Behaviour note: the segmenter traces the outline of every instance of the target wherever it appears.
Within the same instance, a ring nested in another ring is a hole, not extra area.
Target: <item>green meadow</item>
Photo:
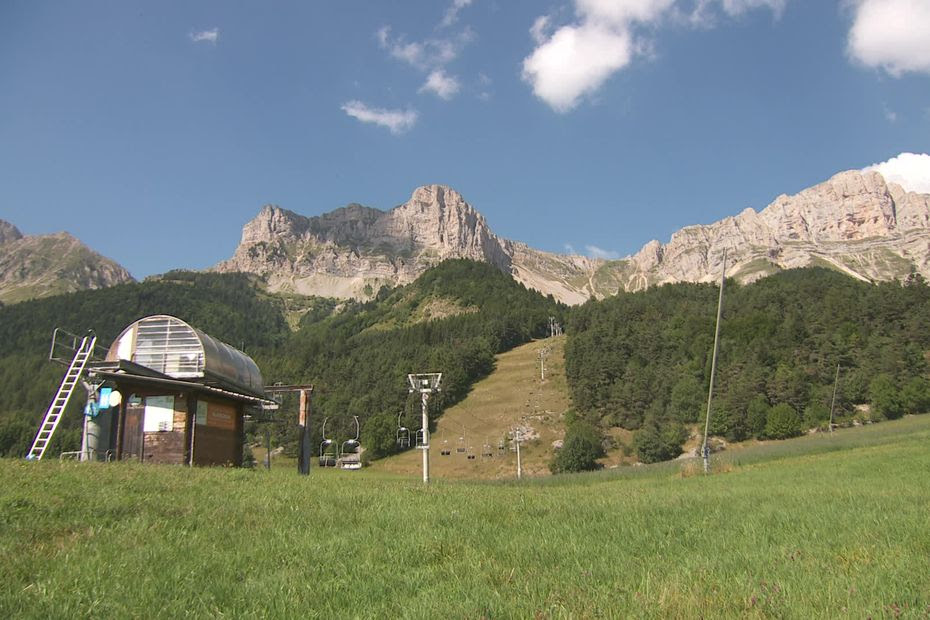
[[[464,618],[695,618],[699,617],[782,618],[925,618],[930,616],[930,415],[773,443],[742,447],[714,455],[714,475],[701,476],[693,463],[679,462],[513,482],[435,480],[427,488],[418,479],[379,473],[318,471],[303,479],[290,469],[240,470],[0,460],[0,615],[5,618],[149,617]]]

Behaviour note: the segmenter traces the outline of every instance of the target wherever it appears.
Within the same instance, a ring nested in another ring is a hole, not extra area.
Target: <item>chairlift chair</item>
[[[361,447],[359,439],[360,435],[360,428],[358,416],[353,416],[356,428],[356,435],[354,439],[349,439],[342,443],[338,459],[338,465],[341,469],[348,470],[356,470],[361,469]]]
[[[408,428],[402,425],[401,420],[404,411],[398,413],[398,428],[396,434],[396,442],[398,447],[402,449],[410,448],[410,433]]]
[[[332,439],[327,438],[325,434],[326,426],[328,419],[328,417],[324,419],[322,431],[322,440],[320,445],[319,462],[319,467],[335,467],[337,459],[336,446]]]

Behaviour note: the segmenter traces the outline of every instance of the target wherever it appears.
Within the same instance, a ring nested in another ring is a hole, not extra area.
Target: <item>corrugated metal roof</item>
[[[183,379],[201,379],[262,396],[264,389],[263,379],[257,366],[248,355],[170,315],[154,315],[137,320],[126,328],[112,344],[107,355],[109,361],[125,359],[174,378]]]

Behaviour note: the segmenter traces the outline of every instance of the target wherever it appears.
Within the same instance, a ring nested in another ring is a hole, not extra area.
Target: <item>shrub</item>
[[[683,425],[676,421],[668,419],[662,420],[650,416],[644,423],[642,428],[634,434],[633,445],[640,462],[651,463],[673,459],[682,453],[682,444],[687,437],[687,432]]]
[[[577,421],[567,429],[563,445],[550,464],[550,470],[554,473],[564,473],[594,470],[600,467],[596,460],[604,455],[602,432],[598,428],[586,422]]]
[[[915,414],[930,412],[930,381],[923,377],[912,377],[905,385],[901,393],[901,398],[904,409],[906,413]]]
[[[772,439],[781,439],[798,436],[802,433],[801,421],[801,417],[793,407],[786,403],[780,403],[771,408],[766,421],[765,432],[765,436]]]
[[[880,418],[893,419],[901,417],[904,413],[904,408],[901,397],[895,384],[891,376],[886,373],[880,373],[869,383],[869,394],[872,413]]]

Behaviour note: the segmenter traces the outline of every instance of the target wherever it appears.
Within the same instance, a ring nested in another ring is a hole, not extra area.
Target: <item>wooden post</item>
[[[123,435],[125,423],[126,408],[127,408],[130,395],[122,400],[118,408],[117,419],[116,442],[116,453],[115,460],[119,461],[122,459],[123,447]]]
[[[266,447],[265,466],[266,470],[271,470],[271,430],[270,426],[266,425],[265,434],[266,443]]]
[[[310,410],[312,387],[304,389],[300,389],[300,401],[298,419],[298,424],[300,428],[300,446],[298,464],[298,472],[302,475],[308,475],[310,471],[311,450],[310,431]]]

